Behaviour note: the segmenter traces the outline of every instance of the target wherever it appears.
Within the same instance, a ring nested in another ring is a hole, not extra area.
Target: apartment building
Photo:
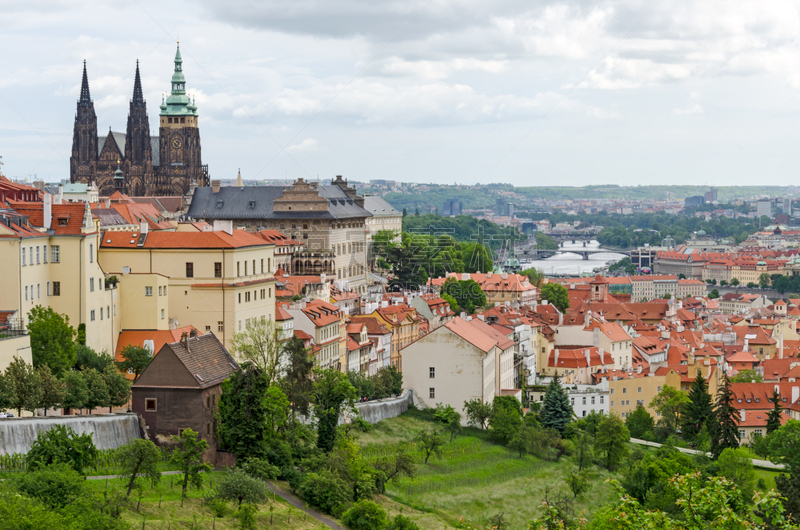
[[[337,307],[320,299],[309,302],[301,302],[290,305],[286,312],[294,319],[294,330],[304,332],[314,339],[316,353],[315,364],[323,368],[330,368],[343,371],[348,370],[347,349],[347,332],[345,314]]]
[[[391,305],[384,301],[381,306],[368,315],[374,317],[392,333],[391,344],[391,365],[401,371],[403,370],[401,350],[407,345],[419,338],[419,318],[414,308],[402,303]]]

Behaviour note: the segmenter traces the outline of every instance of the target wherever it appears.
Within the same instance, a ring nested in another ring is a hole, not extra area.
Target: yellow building
[[[52,203],[52,196],[45,194],[45,202],[29,202],[7,201],[13,209],[0,212],[0,270],[3,274],[3,287],[0,291],[0,309],[17,312],[22,326],[26,326],[29,312],[36,306],[50,307],[55,311],[68,317],[70,325],[76,328],[83,323],[86,328],[86,345],[97,351],[114,352],[120,327],[117,291],[112,284],[106,282],[106,275],[99,262],[98,251],[100,244],[99,222],[86,203]]]
[[[312,338],[315,345],[315,364],[320,367],[346,371],[347,367],[346,322],[344,313],[336,306],[322,300],[318,299],[308,302],[300,302],[290,305],[286,312],[294,319],[294,329],[307,333]]]
[[[405,304],[398,304],[379,308],[367,316],[374,316],[392,332],[390,364],[402,372],[402,357],[400,351],[406,346],[419,338],[419,318],[416,313],[416,309]]]
[[[200,232],[105,232],[100,249],[100,261],[104,269],[119,276],[126,303],[121,309],[125,314],[129,309],[134,313],[125,317],[125,329],[163,329],[191,325],[204,332],[213,332],[230,351],[234,332],[243,331],[252,319],[275,320],[275,306],[273,245],[246,231],[228,229]]]

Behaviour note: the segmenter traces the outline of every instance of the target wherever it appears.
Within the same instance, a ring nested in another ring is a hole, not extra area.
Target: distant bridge
[[[622,250],[598,249],[568,249],[550,250],[530,249],[528,250],[516,251],[517,257],[521,260],[525,258],[541,259],[551,257],[557,254],[562,254],[569,253],[581,255],[583,260],[589,261],[589,256],[593,254],[612,253],[630,256],[630,251]]]

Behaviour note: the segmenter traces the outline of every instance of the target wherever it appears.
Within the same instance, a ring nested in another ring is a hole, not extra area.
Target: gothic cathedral
[[[179,46],[175,58],[170,95],[160,106],[158,137],[151,137],[148,115],[141,85],[138,60],[136,68],[133,95],[130,103],[126,133],[109,131],[103,138],[97,135],[97,119],[90,93],[85,60],[80,96],[77,105],[70,162],[70,182],[95,183],[101,195],[109,196],[116,191],[133,196],[173,196],[186,194],[193,183],[199,186],[209,186],[208,167],[202,164],[197,107],[186,94]]]

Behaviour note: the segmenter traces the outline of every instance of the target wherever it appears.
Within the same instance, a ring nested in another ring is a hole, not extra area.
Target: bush
[[[328,470],[323,470],[319,473],[310,473],[306,475],[305,479],[299,488],[300,495],[311,505],[321,510],[326,513],[335,515],[343,510],[344,506],[348,503],[351,497],[351,490],[348,484],[342,479]]]
[[[256,458],[250,458],[239,466],[247,475],[263,480],[272,480],[281,476],[281,472],[279,468],[268,461],[264,459]]]
[[[386,530],[420,530],[420,527],[409,518],[402,515],[396,515],[390,522],[386,528]]]
[[[82,475],[84,469],[93,465],[98,455],[90,434],[76,434],[71,428],[63,426],[56,426],[49,430],[40,432],[26,456],[28,470],[35,470],[55,464],[66,464],[78,473]]]
[[[41,467],[33,471],[22,473],[14,479],[14,484],[19,491],[29,496],[39,500],[51,507],[64,507],[84,495],[86,482],[84,478],[67,464],[62,463],[49,466]]]
[[[342,521],[347,528],[354,530],[383,530],[389,522],[387,515],[384,509],[371,501],[365,500],[359,500],[349,509],[342,515]]]
[[[352,422],[354,426],[358,428],[361,432],[368,433],[373,430],[373,425],[368,422],[360,417],[355,417]]]
[[[256,530],[256,518],[257,506],[246,504],[239,507],[239,508],[234,515],[238,520],[238,527],[247,530]]]
[[[230,513],[230,509],[227,501],[221,498],[213,497],[207,501],[207,503],[215,517],[222,518],[226,516]]]
[[[260,502],[264,502],[267,498],[267,488],[263,481],[246,474],[242,469],[238,469],[231,472],[224,473],[220,478],[216,490],[216,496],[219,498],[237,502],[240,508],[243,502],[247,504],[256,504]]]

